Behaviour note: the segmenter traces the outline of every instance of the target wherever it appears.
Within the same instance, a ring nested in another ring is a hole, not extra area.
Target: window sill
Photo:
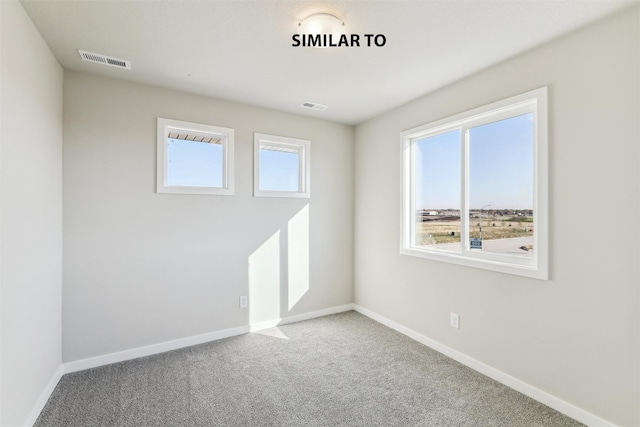
[[[401,248],[399,253],[406,255],[444,262],[480,269],[515,275],[543,280],[548,280],[548,270],[539,266],[531,265],[524,265],[469,256],[453,252],[435,251],[427,249],[411,248]]]

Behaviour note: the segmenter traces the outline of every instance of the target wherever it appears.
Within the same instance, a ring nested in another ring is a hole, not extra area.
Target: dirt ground
[[[416,223],[416,244],[421,245],[460,242],[460,220],[432,220],[422,222],[420,221]],[[531,218],[525,218],[521,221],[515,221],[511,218],[507,219],[492,217],[492,218],[482,218],[482,240],[490,240],[511,238],[533,236],[533,225]],[[472,218],[470,222],[470,238],[480,238],[479,218]]]

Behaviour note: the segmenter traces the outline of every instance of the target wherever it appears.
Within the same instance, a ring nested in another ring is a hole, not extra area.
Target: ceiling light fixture
[[[299,34],[307,34],[311,35],[324,34],[338,36],[345,33],[344,22],[335,16],[327,13],[320,13],[316,14],[313,14],[299,22],[299,28],[298,30]]]

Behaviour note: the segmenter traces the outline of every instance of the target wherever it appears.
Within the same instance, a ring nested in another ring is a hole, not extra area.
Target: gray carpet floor
[[[355,312],[347,312],[133,360],[70,374],[63,376],[36,423],[35,427],[150,426],[495,426],[577,426],[581,424],[415,341]]]

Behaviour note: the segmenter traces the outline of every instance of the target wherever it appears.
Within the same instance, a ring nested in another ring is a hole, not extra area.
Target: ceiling
[[[153,1],[48,0],[44,1],[22,0],[22,4],[63,68],[149,84],[351,124],[357,124],[402,104],[622,9],[638,4],[638,0],[407,0],[367,1],[220,0],[198,1],[191,0]],[[316,12],[332,13],[344,21],[347,34],[384,34],[387,43],[382,47],[336,48],[319,49],[290,46],[299,21]],[[82,61],[77,48],[131,61],[132,71]],[[329,109],[319,112],[298,107],[306,101],[327,105]]]

